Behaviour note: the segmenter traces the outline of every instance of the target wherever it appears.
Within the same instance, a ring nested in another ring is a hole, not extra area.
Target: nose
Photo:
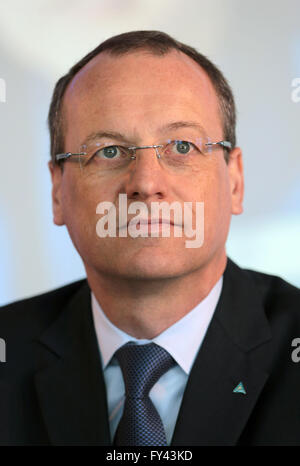
[[[160,199],[165,197],[167,193],[167,175],[160,161],[158,149],[154,147],[144,146],[142,149],[135,149],[135,157],[131,164],[127,179],[125,183],[125,191],[128,197],[132,199],[139,200]]]

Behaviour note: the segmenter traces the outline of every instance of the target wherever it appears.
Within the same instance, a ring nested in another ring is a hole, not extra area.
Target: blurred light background
[[[300,171],[299,140],[300,104],[292,101],[292,80],[300,75],[300,2],[296,0],[271,0],[244,2],[237,0],[109,0],[18,0],[0,3],[0,78],[6,83],[6,102],[0,101],[1,168],[0,173],[0,305],[52,289],[82,277],[85,273],[80,259],[72,245],[65,228],[53,226],[50,197],[51,187],[47,164],[49,157],[49,139],[46,122],[51,95],[56,81],[78,60],[106,38],[126,31],[142,29],[157,29],[169,33],[177,39],[195,47],[215,62],[225,74],[234,90],[238,111],[237,143],[244,149],[245,189],[244,215],[233,217],[227,247],[228,255],[241,266],[280,276],[300,287],[300,216]]]

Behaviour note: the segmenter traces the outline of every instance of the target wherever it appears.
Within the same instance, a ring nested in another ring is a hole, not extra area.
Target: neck
[[[88,282],[99,304],[110,321],[117,327],[132,336],[139,339],[152,339],[182,318],[207,296],[224,272],[227,261],[225,250],[221,256],[188,274],[161,280],[130,279],[117,276],[111,277],[86,267]]]

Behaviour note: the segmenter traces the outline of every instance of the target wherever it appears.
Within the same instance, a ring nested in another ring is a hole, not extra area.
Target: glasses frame
[[[138,146],[134,146],[126,147],[126,149],[134,151],[133,152],[133,154],[129,157],[132,159],[136,159],[136,150],[141,149],[143,149],[154,148],[158,159],[162,157],[161,156],[158,151],[158,147],[159,148],[166,146],[161,144],[159,145],[152,145]],[[68,152],[64,153],[60,153],[55,155],[55,158],[56,162],[63,161],[68,159],[73,156],[77,156],[86,155],[88,154],[85,152],[71,153],[73,152]],[[228,150],[232,150],[232,145],[229,141],[221,140],[223,141],[205,143],[205,146],[213,146],[218,145]],[[118,146],[118,144],[111,144],[113,147],[113,145]],[[190,141],[185,141],[188,142]]]

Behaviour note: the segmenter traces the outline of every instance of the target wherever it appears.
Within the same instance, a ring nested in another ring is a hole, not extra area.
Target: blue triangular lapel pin
[[[239,393],[246,394],[246,392],[242,382],[241,382],[234,388],[233,392],[235,393]]]

